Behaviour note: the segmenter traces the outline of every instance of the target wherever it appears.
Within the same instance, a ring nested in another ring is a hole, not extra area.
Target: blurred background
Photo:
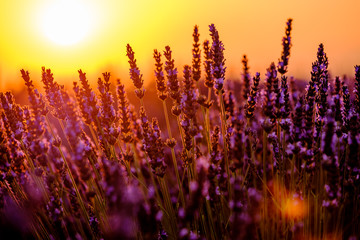
[[[34,82],[40,80],[42,66],[52,69],[55,79],[63,84],[70,86],[73,81],[78,79],[77,69],[81,69],[85,72],[93,85],[102,72],[111,71],[113,80],[119,78],[126,83],[130,83],[126,53],[126,44],[131,43],[140,69],[144,75],[145,85],[150,83],[153,79],[154,62],[152,57],[154,48],[163,51],[166,44],[171,46],[176,65],[181,73],[183,64],[191,64],[192,34],[194,25],[199,25],[201,42],[209,38],[208,24],[214,23],[224,44],[228,78],[241,79],[241,60],[244,53],[248,56],[251,73],[260,72],[262,77],[272,61],[277,62],[282,50],[281,42],[285,29],[285,24],[288,18],[293,18],[292,46],[289,67],[289,75],[306,80],[310,78],[311,64],[315,60],[318,44],[323,43],[329,59],[329,68],[332,76],[341,76],[345,74],[351,78],[354,74],[354,65],[360,64],[360,33],[359,29],[360,19],[360,1],[310,0],[297,1],[263,0],[246,1],[242,0],[221,1],[216,0],[178,1],[156,0],[134,0],[130,1],[108,0],[14,0],[0,2],[0,90],[19,90],[24,86],[19,70],[23,68],[29,71]]]

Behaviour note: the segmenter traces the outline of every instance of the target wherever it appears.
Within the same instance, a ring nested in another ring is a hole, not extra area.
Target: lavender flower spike
[[[164,68],[166,72],[166,76],[168,80],[168,83],[167,81],[169,95],[175,102],[179,104],[181,100],[180,89],[179,80],[178,82],[177,73],[177,68],[175,68],[174,61],[172,57],[172,52],[169,46],[165,47],[164,55],[166,59]]]
[[[209,27],[211,33],[210,34],[211,36],[213,41],[211,50],[213,59],[212,64],[212,74],[215,80],[215,89],[219,90],[220,92],[223,88],[225,73],[226,69],[225,64],[225,60],[223,52],[224,50],[224,46],[222,42],[223,41],[220,41],[218,32],[213,23]]]
[[[360,115],[360,65],[356,65],[355,68],[355,87],[354,91],[355,97],[355,108],[356,112]]]
[[[163,71],[163,65],[161,61],[161,53],[157,50],[155,48],[153,56],[155,60],[155,64],[156,70],[155,69],[156,85],[158,97],[162,100],[165,100],[167,97],[168,96],[167,89],[165,81],[165,79]]]
[[[291,18],[287,20],[286,26],[285,35],[282,40],[283,50],[281,56],[280,60],[279,58],[278,68],[278,72],[282,75],[286,73],[287,71],[290,53],[290,49],[292,45],[291,42],[291,34],[292,26],[291,28],[292,20]]]
[[[205,77],[205,81],[204,83],[206,87],[211,88],[212,88],[214,84],[213,77],[211,73],[212,59],[212,55],[211,50],[209,46],[209,41],[207,40],[205,40],[203,44],[204,51],[204,55],[205,61],[204,60]]]
[[[130,78],[132,79],[134,86],[138,89],[134,91],[136,92],[135,93],[139,99],[142,99],[144,95],[145,91],[143,84],[142,74],[140,74],[140,71],[138,67],[137,68],[136,60],[134,56],[134,52],[129,44],[127,44],[127,55],[129,59],[130,68],[129,72],[130,74]]]
[[[242,63],[243,65],[243,74],[242,72],[243,78],[243,88],[244,86],[243,93],[243,97],[245,100],[248,99],[251,90],[250,89],[250,84],[251,78],[249,72],[248,60],[246,55],[243,55]]]
[[[198,27],[199,26],[195,25],[193,35],[193,42],[194,40],[192,52],[193,57],[192,62],[192,76],[194,80],[196,82],[200,80],[201,76],[201,53],[199,41],[199,32]]]

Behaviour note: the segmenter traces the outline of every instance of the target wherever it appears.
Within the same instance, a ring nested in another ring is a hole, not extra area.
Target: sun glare
[[[43,15],[42,22],[42,30],[46,37],[47,37],[54,42],[61,45],[72,45],[78,43],[86,37],[90,32],[93,20],[92,18],[91,9],[84,3],[79,1],[71,0],[58,0],[50,3],[46,9]]]

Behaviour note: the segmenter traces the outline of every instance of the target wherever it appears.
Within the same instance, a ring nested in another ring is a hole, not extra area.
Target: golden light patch
[[[84,39],[91,30],[91,28],[93,21],[92,17],[91,10],[84,2],[68,0],[62,1],[54,1],[49,4],[43,13],[42,22],[42,30],[46,37],[47,37],[52,41],[58,44],[63,45],[70,45],[75,44],[79,42]]]
[[[293,197],[285,200],[284,208],[283,210],[288,218],[303,218],[306,213],[306,207],[303,199],[301,199],[298,197]]]

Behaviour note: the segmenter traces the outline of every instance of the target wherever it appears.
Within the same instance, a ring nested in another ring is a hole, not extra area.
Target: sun
[[[42,30],[45,36],[55,43],[61,45],[72,45],[80,42],[88,35],[91,30],[93,23],[93,17],[92,12],[89,5],[84,4],[87,2],[81,2],[77,0],[57,0],[55,1],[51,1],[48,6],[44,9],[41,21],[42,25]]]

